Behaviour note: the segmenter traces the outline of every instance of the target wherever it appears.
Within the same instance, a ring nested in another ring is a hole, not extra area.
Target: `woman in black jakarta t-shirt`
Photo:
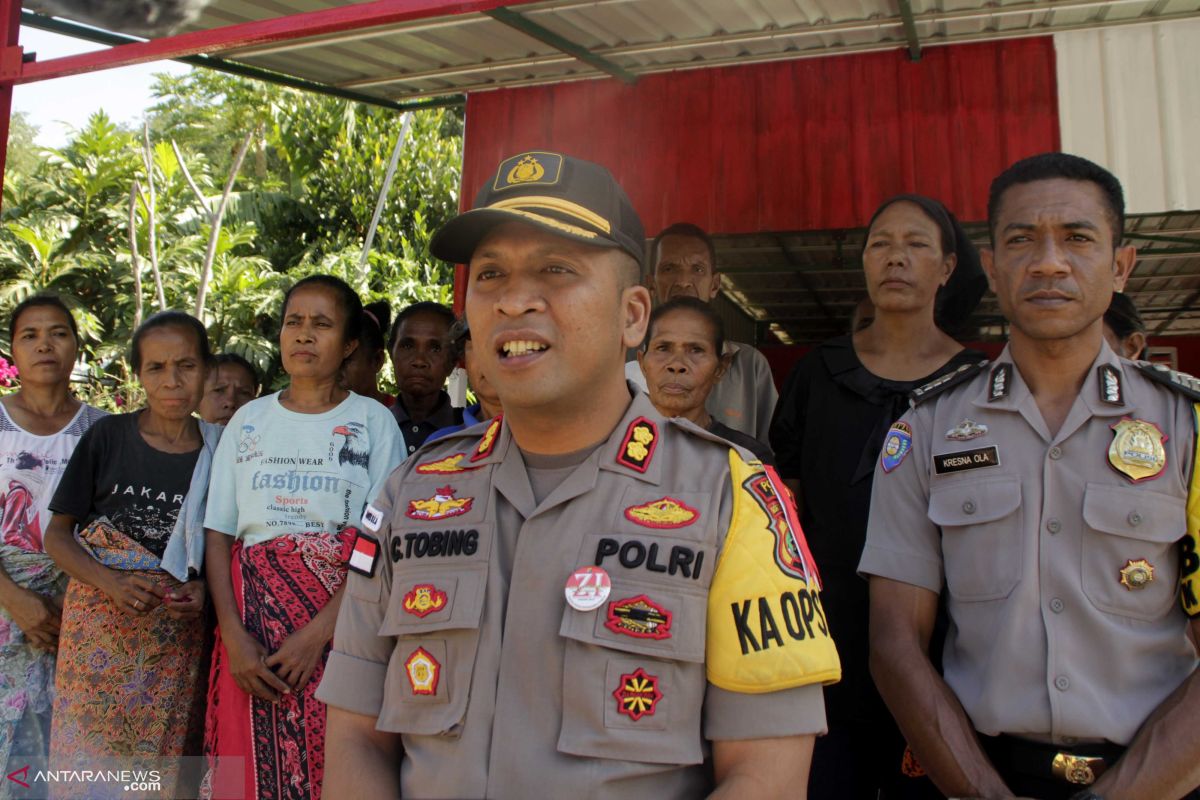
[[[181,312],[163,312],[147,320],[134,334],[131,362],[148,397],[145,409],[101,419],[80,440],[50,506],[54,514],[45,537],[46,550],[71,577],[64,604],[57,669],[50,755],[54,768],[67,768],[73,759],[98,759],[122,757],[200,755],[203,719],[204,684],[202,670],[204,584],[199,578],[182,584],[162,569],[161,560],[187,491],[204,441],[194,413],[202,398],[209,351],[207,336],[201,322]],[[197,787],[181,785],[175,767],[162,771],[163,796],[194,796]]]
[[[862,258],[867,290],[875,310],[870,325],[819,345],[798,363],[785,384],[774,417],[770,436],[780,474],[796,493],[802,526],[823,578],[822,600],[844,665],[842,683],[825,688],[830,734],[816,741],[809,789],[812,800],[875,798],[881,788],[885,797],[942,797],[927,779],[901,774],[905,744],[868,674],[868,584],[855,574],[865,540],[873,474],[888,427],[908,409],[908,392],[961,365],[985,358],[982,353],[966,350],[945,331],[955,329],[970,316],[987,286],[976,250],[956,220],[940,202],[918,195],[900,195],[882,204],[870,221]]]

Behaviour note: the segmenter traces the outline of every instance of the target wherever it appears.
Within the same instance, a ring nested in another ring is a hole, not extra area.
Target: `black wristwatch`
[[[1069,800],[1104,800],[1104,797],[1088,789],[1085,789],[1070,796]]]

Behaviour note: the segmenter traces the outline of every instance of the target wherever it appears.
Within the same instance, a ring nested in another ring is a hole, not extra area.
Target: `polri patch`
[[[643,474],[648,468],[658,441],[658,436],[656,424],[644,417],[639,417],[630,423],[615,460],[620,464]]]
[[[347,564],[348,569],[369,578],[373,579],[380,552],[380,544],[376,539],[361,531],[356,531],[356,535]]]
[[[424,521],[440,520],[465,514],[472,508],[474,498],[468,497],[461,498],[455,497],[456,490],[450,486],[437,488],[433,497],[425,499],[410,500],[405,515],[412,519]]]
[[[885,473],[889,473],[898,467],[908,455],[912,448],[912,429],[908,424],[902,421],[897,421],[891,427],[885,437],[881,454],[881,465]]]
[[[1000,463],[997,445],[969,450],[942,454],[934,454],[933,458],[935,473],[940,475],[987,467],[999,467]]]
[[[648,674],[640,666],[634,673],[621,674],[619,687],[612,693],[617,702],[618,712],[629,717],[634,721],[654,714],[658,702],[662,699],[663,695],[659,688],[657,676]]]
[[[383,513],[372,505],[368,504],[363,513],[361,521],[364,527],[373,532],[377,532],[382,524],[384,517]]]
[[[635,505],[625,509],[624,516],[636,524],[655,529],[671,529],[683,527],[691,524],[700,516],[699,512],[682,501],[668,496],[640,505]]]
[[[637,638],[659,640],[671,638],[672,613],[643,594],[637,596],[616,601],[609,603],[605,627],[612,632]]]
[[[441,664],[427,651],[423,647],[419,647],[403,662],[413,695],[435,696],[440,679]]]
[[[403,598],[403,608],[405,612],[419,618],[423,618],[446,607],[448,600],[446,592],[436,588],[434,584],[416,584]]]
[[[784,575],[804,581],[819,588],[819,579],[813,558],[808,550],[789,490],[779,479],[773,467],[767,466],[763,472],[753,474],[743,482],[742,486],[752,496],[769,518],[768,528],[774,536],[774,562]]]

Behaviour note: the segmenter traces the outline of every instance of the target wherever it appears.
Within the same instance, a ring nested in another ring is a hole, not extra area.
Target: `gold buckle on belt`
[[[1055,777],[1073,784],[1084,785],[1091,785],[1104,772],[1106,765],[1104,759],[1099,757],[1077,756],[1060,752],[1055,755],[1052,764],[1052,771]]]

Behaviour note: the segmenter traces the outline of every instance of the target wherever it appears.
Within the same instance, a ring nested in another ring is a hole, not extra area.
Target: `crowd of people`
[[[670,225],[649,243],[625,193],[602,166],[543,151],[506,159],[468,210],[435,234],[433,254],[469,266],[463,316],[438,303],[366,304],[339,278],[318,274],[295,282],[282,301],[278,347],[287,388],[265,395],[254,366],[235,354],[213,355],[203,323],[180,311],[159,312],[137,327],[129,354],[146,403],[113,416],[76,400],[69,385],[80,345],[75,319],[60,297],[36,294],[17,305],[8,322],[20,387],[0,401],[0,764],[202,756],[169,762],[156,793],[162,797],[684,797],[943,798],[1200,798],[1200,747],[1186,733],[1200,702],[1196,647],[1200,385],[1142,361],[1147,330],[1123,289],[1136,253],[1124,245],[1121,184],[1105,170],[1076,156],[1049,153],[1016,163],[993,181],[988,209],[991,247],[979,251],[945,204],[913,193],[889,198],[867,222],[862,262],[867,291],[843,335],[811,348],[777,392],[768,361],[752,345],[730,341],[712,301],[721,289],[717,250],[707,232],[687,222]],[[990,285],[1012,330],[996,360],[956,339]],[[458,408],[446,386],[454,367],[462,367],[475,402]],[[52,796],[95,796],[94,787],[54,785]],[[398,394],[380,391],[380,374],[390,359]]]

